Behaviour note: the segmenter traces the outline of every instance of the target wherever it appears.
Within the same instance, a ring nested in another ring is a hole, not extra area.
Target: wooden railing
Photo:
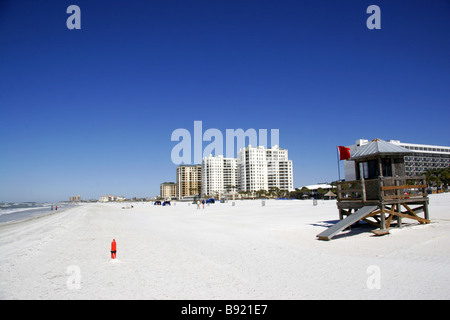
[[[427,197],[426,189],[427,187],[425,176],[418,176],[404,177],[381,177],[377,179],[362,180],[346,181],[337,183],[337,201],[363,201],[361,202],[377,200],[379,201],[386,200],[397,200],[423,197]]]

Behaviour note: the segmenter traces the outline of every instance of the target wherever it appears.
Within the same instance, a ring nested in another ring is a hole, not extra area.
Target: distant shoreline
[[[25,212],[23,211],[15,213],[12,213],[5,215],[5,217],[12,216],[10,220],[4,221],[0,221],[0,227],[8,225],[18,224],[32,220],[38,219],[44,217],[50,216],[57,213],[64,212],[65,210],[73,208],[77,206],[78,205],[73,204],[69,204],[63,207],[58,207],[58,210],[46,210],[37,208],[34,213],[32,212]],[[16,217],[20,214],[26,215],[25,216],[21,218]]]

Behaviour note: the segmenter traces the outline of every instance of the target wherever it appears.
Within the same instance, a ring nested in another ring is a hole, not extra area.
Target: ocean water
[[[27,202],[22,202],[20,203],[0,203],[0,224],[12,222],[16,222],[21,221],[32,219],[52,213],[56,213],[56,206],[58,207],[58,211],[73,206],[73,205],[65,203],[49,203]]]

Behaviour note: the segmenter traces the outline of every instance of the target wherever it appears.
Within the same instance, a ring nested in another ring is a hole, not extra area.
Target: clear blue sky
[[[288,149],[294,164],[294,187],[337,179],[336,145],[352,145],[357,138],[399,139],[403,142],[450,145],[449,123],[450,87],[450,2],[446,0],[401,1],[359,0],[178,0],[142,1],[58,0],[46,1],[0,0],[0,201],[48,201],[67,200],[69,196],[81,194],[83,199],[96,198],[104,194],[144,197],[158,195],[160,182],[175,180],[176,167],[171,160],[171,150],[177,143],[170,140],[172,131],[180,127],[193,131],[194,120],[203,120],[203,129],[280,129],[280,146]],[[66,28],[67,6],[77,4],[81,10],[81,30],[70,30]],[[373,3],[381,8],[381,30],[368,30],[366,8]]]

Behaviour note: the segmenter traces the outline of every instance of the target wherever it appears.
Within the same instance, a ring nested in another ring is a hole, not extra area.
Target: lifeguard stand
[[[426,190],[427,186],[425,176],[406,176],[404,156],[413,153],[403,147],[378,139],[376,139],[357,149],[350,159],[355,162],[355,175],[357,180],[340,182],[337,183],[337,204],[340,222],[316,236],[321,240],[329,240],[339,232],[355,223],[363,220],[379,229],[371,231],[378,235],[388,234],[392,224],[396,221],[397,227],[401,227],[403,218],[412,219],[420,223],[430,223],[428,208],[428,196]],[[423,213],[425,217],[419,217],[418,213]]]

